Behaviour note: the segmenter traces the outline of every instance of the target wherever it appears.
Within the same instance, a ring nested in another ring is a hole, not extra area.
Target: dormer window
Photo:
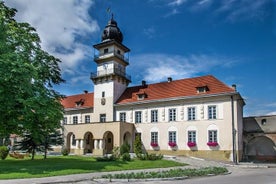
[[[79,107],[83,105],[84,103],[84,99],[80,99],[80,100],[75,102],[77,108],[78,107]]]
[[[145,100],[143,99],[147,98],[147,94],[144,92],[142,93],[138,93],[137,95],[137,99],[140,100]]]
[[[196,86],[197,92],[198,93],[207,93],[205,92],[209,91],[208,86],[198,86],[197,88]]]

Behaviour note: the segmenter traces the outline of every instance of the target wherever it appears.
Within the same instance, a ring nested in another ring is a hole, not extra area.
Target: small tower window
[[[104,50],[104,54],[108,53],[108,48],[105,48]]]
[[[103,91],[102,93],[102,97],[105,97],[105,92]]]
[[[121,55],[121,51],[119,50],[117,50],[117,54]]]
[[[262,119],[261,122],[262,125],[265,125],[267,123],[266,119]]]

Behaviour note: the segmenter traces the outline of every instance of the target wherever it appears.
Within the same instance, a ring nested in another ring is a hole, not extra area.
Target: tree
[[[141,135],[139,134],[138,133],[135,137],[134,147],[134,151],[137,157],[139,157],[143,152],[142,145],[143,147],[141,139]]]
[[[63,143],[63,137],[61,136],[64,136],[57,131],[49,135],[45,135],[41,145],[42,149],[44,152],[44,158],[45,160],[47,156],[47,152],[48,150],[51,151],[53,150],[52,146],[54,145],[58,146],[56,145],[62,145]]]
[[[61,61],[43,50],[40,45],[40,39],[34,28],[27,23],[18,23],[14,18],[17,10],[5,6],[4,2],[0,2],[0,61],[1,65],[0,70],[0,128],[0,137],[5,137],[12,133],[23,135],[30,135],[35,142],[39,141],[42,135],[50,134],[56,131],[60,126],[60,121],[63,116],[63,108],[60,101],[63,96],[53,89],[53,86],[65,82],[61,77],[59,65]]]

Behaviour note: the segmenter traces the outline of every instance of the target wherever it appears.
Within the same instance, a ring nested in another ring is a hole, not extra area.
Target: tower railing
[[[94,54],[94,60],[104,59],[110,57],[115,56],[121,59],[127,63],[129,63],[129,59],[123,55],[114,51],[110,51],[110,52],[99,54]]]
[[[106,76],[111,75],[118,75],[125,78],[130,81],[131,81],[131,76],[125,73],[127,72],[123,71],[119,68],[108,68],[110,69],[101,70],[96,72],[92,72],[90,76],[91,79],[93,79]]]

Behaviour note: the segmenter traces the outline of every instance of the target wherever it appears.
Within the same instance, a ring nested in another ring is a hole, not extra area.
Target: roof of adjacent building
[[[170,80],[166,82],[152,84],[146,85],[148,84],[132,87],[127,88],[117,102],[117,104],[134,103],[132,102],[142,101],[137,98],[137,95],[144,95],[144,100],[158,100],[171,98],[188,97],[198,96],[202,95],[211,94],[217,94],[235,92],[235,89],[228,86],[210,74],[206,76],[183,79],[174,81]],[[202,93],[198,93],[198,88],[202,87],[206,89],[206,91]]]
[[[62,99],[61,103],[65,109],[68,108],[86,108],[93,107],[94,103],[94,93],[89,93],[84,92],[86,93],[80,94],[64,97],[66,98]]]
[[[174,98],[189,97],[196,97],[204,95],[215,95],[217,94],[232,93],[236,90],[228,86],[210,74],[206,76],[191,78],[176,80],[171,80],[164,82],[152,84],[145,84],[137,86],[132,87],[128,87],[117,101],[116,104],[121,104],[134,103],[140,101],[150,101]],[[62,105],[66,108],[70,108],[93,107],[94,103],[94,93],[86,93],[70,96],[62,100]],[[205,91],[200,93],[198,92],[198,88],[204,88]],[[78,107],[77,103],[81,103]]]

